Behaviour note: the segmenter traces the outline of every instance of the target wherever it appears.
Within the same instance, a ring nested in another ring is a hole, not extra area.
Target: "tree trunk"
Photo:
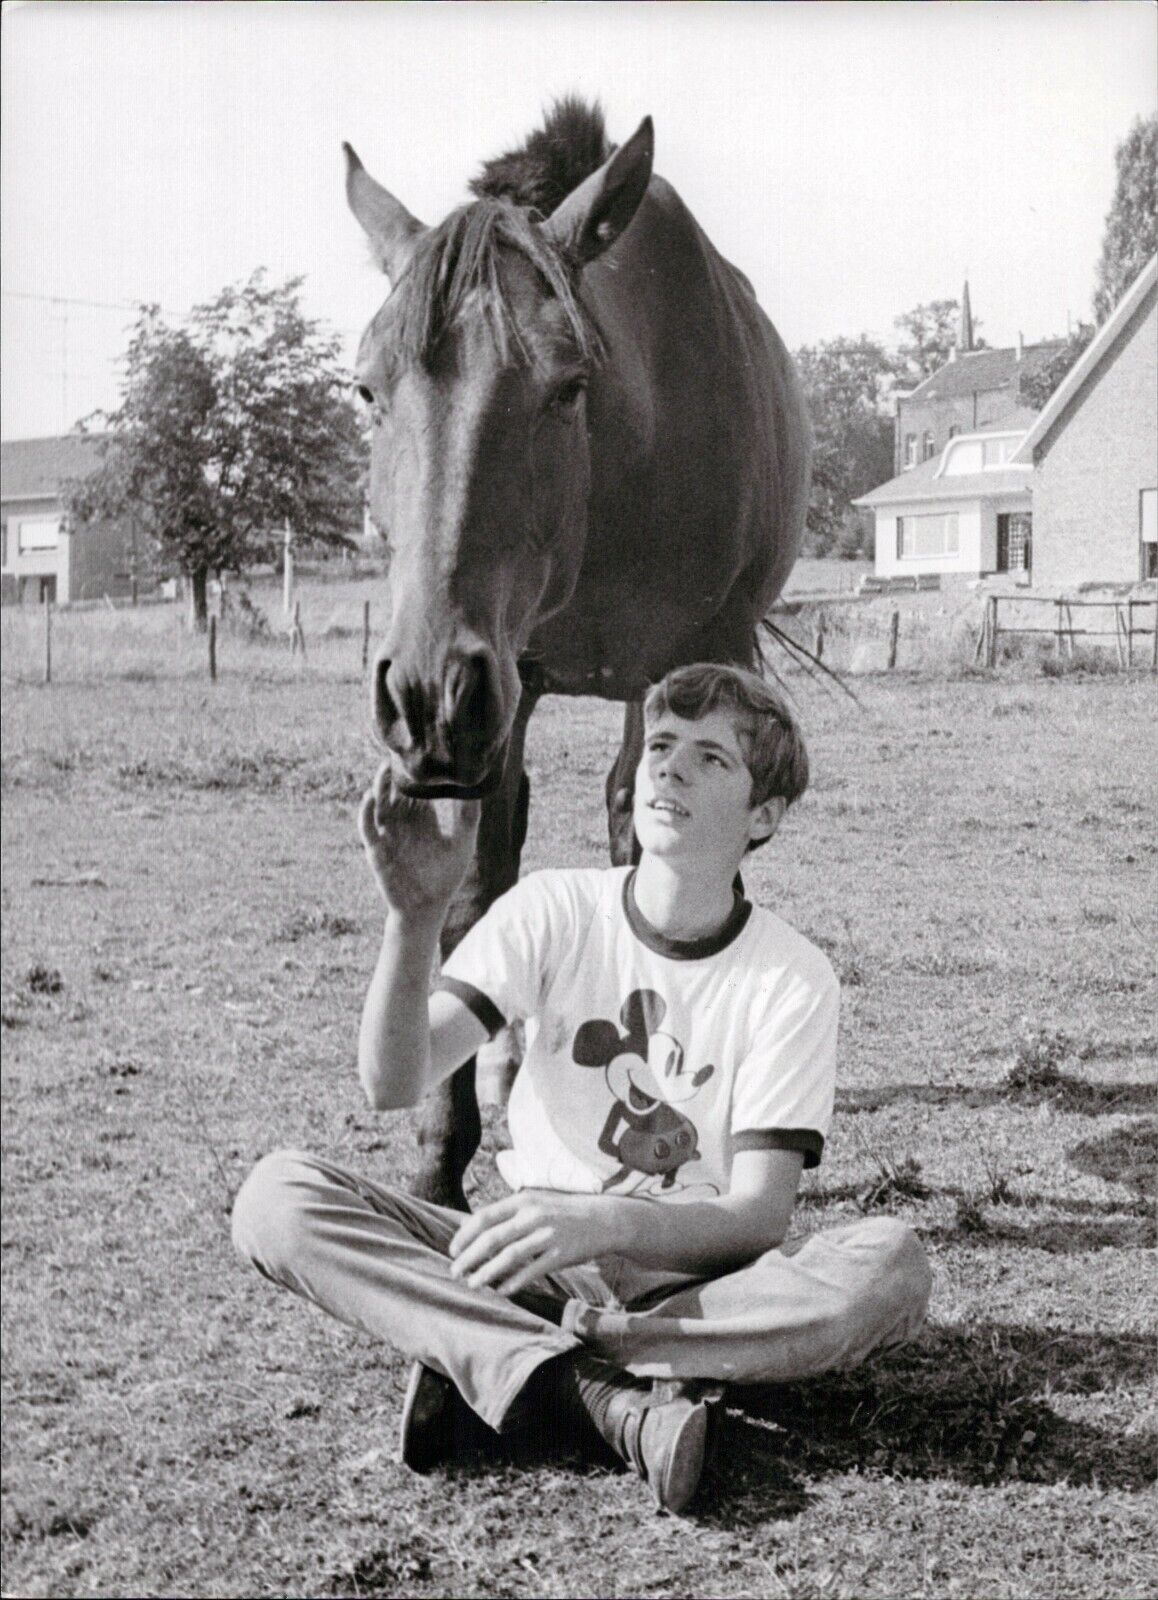
[[[190,599],[189,625],[192,631],[206,632],[208,625],[208,603],[207,594],[208,568],[196,568],[188,574]]]

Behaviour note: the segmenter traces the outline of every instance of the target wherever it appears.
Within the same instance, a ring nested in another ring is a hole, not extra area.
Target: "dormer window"
[[[936,453],[935,448],[934,434],[930,431],[926,431],[924,436],[922,460],[928,460]]]
[[[906,469],[916,466],[918,459],[918,436],[914,433],[905,435],[905,445],[904,464]]]

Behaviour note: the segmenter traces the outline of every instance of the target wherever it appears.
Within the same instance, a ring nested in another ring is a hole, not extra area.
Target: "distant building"
[[[988,429],[1024,408],[1021,381],[1044,365],[1065,346],[1061,339],[1026,345],[1019,339],[1017,346],[1003,349],[975,349],[968,283],[964,284],[957,344],[946,364],[910,392],[897,395],[894,472],[899,475],[941,454],[951,439],[959,435]]]
[[[881,578],[922,577],[935,573],[943,578],[974,579],[993,573],[1007,573],[1017,583],[1031,582],[1033,551],[1031,469],[1014,458],[1037,413],[1014,409],[1001,423],[956,434],[939,452],[852,503],[875,514],[875,574]]]
[[[1032,464],[1035,533],[1034,582],[1053,590],[1085,583],[1128,583],[1158,577],[1158,260],[1156,256],[1143,270],[1029,429],[1013,459],[1015,464]]]
[[[60,603],[129,595],[132,584],[132,554],[128,531],[118,523],[97,523],[71,529],[64,513],[61,489],[65,481],[86,476],[100,464],[98,442],[81,434],[2,442],[0,446],[0,592],[5,603],[52,598]]]
[[[880,578],[979,578],[998,575],[1054,593],[1081,585],[1127,585],[1158,576],[1158,260],[1149,263],[1040,413],[1016,405],[1013,380],[1002,386],[996,380],[1030,358],[1030,352],[962,351],[898,407],[898,434],[919,416],[937,417],[947,430],[943,443],[853,504],[874,513],[876,524],[875,574]],[[928,413],[903,409],[921,396]],[[1048,357],[1060,346],[1055,342],[1033,348]],[[971,333],[966,297],[961,337]],[[974,415],[981,419],[971,426],[947,418]]]

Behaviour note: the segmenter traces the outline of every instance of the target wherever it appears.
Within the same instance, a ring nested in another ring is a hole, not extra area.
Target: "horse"
[[[605,785],[612,862],[633,859],[632,787],[643,744],[642,695],[672,667],[698,660],[754,664],[758,628],[797,558],[808,494],[812,434],[792,361],[744,275],[719,254],[673,187],[653,172],[654,132],[650,117],[618,148],[609,143],[601,109],[567,97],[518,148],[484,163],[468,202],[433,227],[418,222],[345,145],[347,199],[390,289],[361,339],[353,376],[371,415],[369,515],[390,548],[391,616],[372,668],[372,720],[403,795],[483,800],[475,858],[445,922],[443,956],[517,878],[530,801],[523,751],[528,721],[541,695],[595,696],[625,704],[622,744]],[[462,1179],[481,1137],[472,1060],[419,1110],[417,1195],[466,1211]]]

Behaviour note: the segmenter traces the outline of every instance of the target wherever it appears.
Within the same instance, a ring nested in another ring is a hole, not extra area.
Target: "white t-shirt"
[[[642,918],[631,891],[633,868],[552,870],[530,874],[493,904],[446,961],[438,986],[462,999],[492,1034],[517,1018],[526,1021],[525,1055],[508,1103],[508,1121],[513,1147],[497,1158],[509,1186],[657,1197],[664,1200],[695,1199],[728,1191],[733,1153],[752,1148],[801,1150],[807,1167],[818,1165],[831,1118],[839,1005],[839,983],[825,955],[776,915],[738,898],[726,926],[708,940],[668,941]]]

